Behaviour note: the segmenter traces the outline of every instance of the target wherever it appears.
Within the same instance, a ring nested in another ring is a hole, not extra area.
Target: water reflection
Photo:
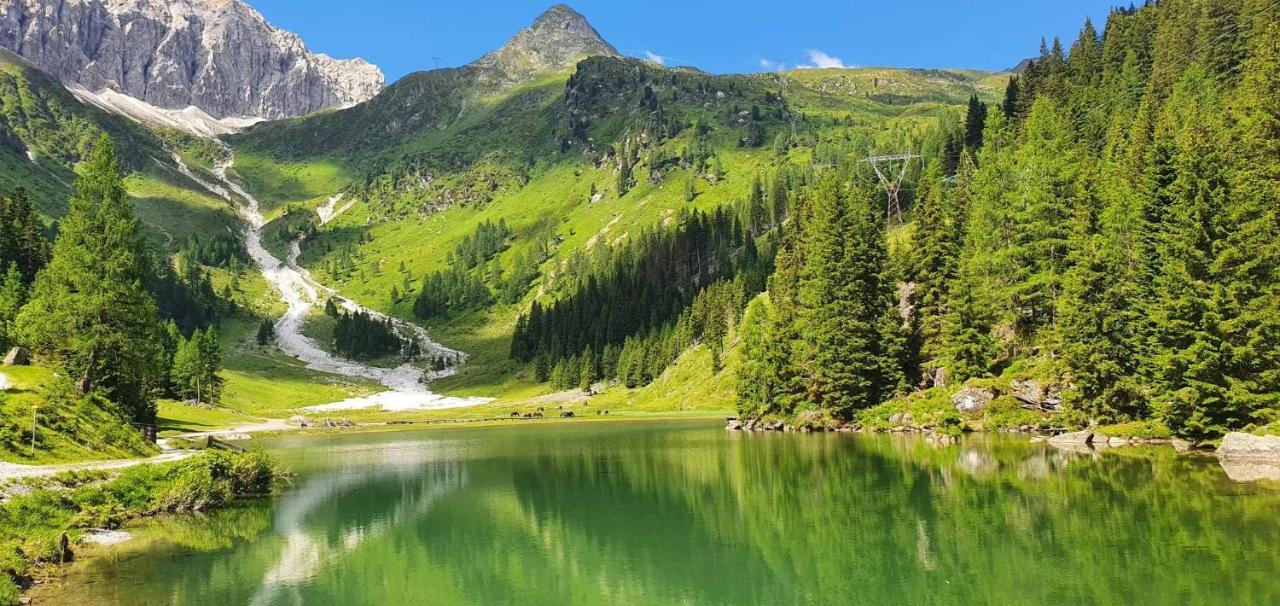
[[[379,454],[380,464],[373,466],[363,464],[307,478],[300,487],[281,498],[275,524],[275,532],[284,538],[284,545],[275,563],[265,574],[261,587],[254,595],[249,604],[260,606],[276,603],[283,596],[291,597],[292,603],[302,603],[298,588],[311,581],[320,571],[361,546],[366,540],[374,540],[428,513],[432,504],[441,496],[465,486],[465,476],[455,461],[423,459],[408,453],[424,453],[420,448],[408,448],[403,444],[389,444],[365,450],[365,454]],[[384,513],[361,508],[354,511],[338,506],[343,499],[362,498],[361,487],[388,482],[398,483],[404,490],[399,498],[385,502],[391,511]],[[325,508],[333,508],[339,515],[323,515]],[[342,454],[357,454],[346,450]]]
[[[769,603],[963,604],[1038,603],[1275,603],[1280,600],[1279,493],[1272,484],[1234,484],[1217,462],[1176,456],[1172,449],[1126,449],[1078,455],[1012,438],[972,437],[956,445],[936,446],[910,436],[742,435],[699,424],[644,424],[616,426],[496,429],[277,441],[273,446],[299,470],[298,487],[258,511],[273,515],[272,527],[244,533],[233,544],[185,551],[157,545],[118,562],[79,569],[70,580],[98,587],[79,604],[179,603],[184,604],[744,604]]]

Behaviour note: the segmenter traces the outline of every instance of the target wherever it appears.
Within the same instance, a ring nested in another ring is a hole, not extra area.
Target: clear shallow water
[[[298,473],[292,489],[271,501],[203,517],[169,519],[138,529],[139,538],[109,556],[73,567],[61,591],[39,597],[80,606],[150,604],[201,605],[408,604],[1280,604],[1280,486],[1232,483],[1214,460],[1178,458],[1171,449],[1113,451],[1102,456],[1070,454],[1018,438],[973,437],[959,445],[935,448],[912,436],[733,434],[701,421],[554,425],[275,439],[266,444]]]

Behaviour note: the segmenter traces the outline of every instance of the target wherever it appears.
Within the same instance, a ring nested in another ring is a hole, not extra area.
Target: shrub
[[[13,578],[7,574],[0,574],[0,606],[18,606],[21,602],[21,594]]]

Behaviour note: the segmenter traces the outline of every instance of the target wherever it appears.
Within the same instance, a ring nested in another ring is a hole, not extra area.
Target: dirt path
[[[282,432],[302,429],[297,425],[289,425],[285,419],[266,419],[261,422],[224,429],[203,431],[180,434],[159,440],[162,450],[160,454],[146,458],[97,461],[47,465],[24,465],[12,463],[0,462],[0,483],[7,480],[50,476],[69,471],[118,470],[141,465],[168,463],[184,459],[197,453],[199,451],[173,449],[168,447],[167,441],[174,438],[189,439],[197,439],[207,437],[227,439],[264,432]]]
[[[140,465],[166,463],[180,460],[193,455],[197,451],[167,451],[152,457],[140,459],[129,459],[32,466],[0,462],[0,482],[9,480],[50,476],[69,471],[118,470]]]

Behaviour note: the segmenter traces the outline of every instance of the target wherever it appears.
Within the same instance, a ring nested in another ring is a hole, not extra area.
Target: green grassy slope
[[[144,441],[140,434],[114,414],[96,405],[82,404],[70,398],[47,397],[56,379],[52,369],[37,366],[1,367],[0,372],[10,384],[10,388],[0,392],[0,461],[35,464],[142,456],[159,452],[154,446]],[[33,458],[31,447],[33,416],[36,433],[36,447]]]
[[[412,296],[423,274],[444,268],[450,251],[482,222],[504,220],[514,234],[513,245],[498,258],[504,268],[525,252],[546,247],[552,253],[524,301],[432,321],[427,326],[437,338],[472,355],[460,374],[434,384],[447,394],[497,396],[501,403],[525,401],[549,390],[532,382],[530,370],[507,360],[510,333],[517,315],[536,297],[556,297],[557,277],[570,259],[669,221],[686,208],[708,209],[747,198],[753,176],[767,176],[782,165],[805,166],[819,157],[854,149],[899,151],[956,118],[972,93],[991,100],[1002,90],[1004,79],[982,72],[883,69],[819,70],[740,76],[712,76],[688,70],[669,70],[627,59],[591,58],[571,73],[555,73],[509,91],[460,101],[466,86],[443,92],[438,82],[462,77],[454,71],[413,75],[374,101],[352,109],[263,125],[230,140],[238,155],[236,170],[267,206],[313,209],[333,193],[346,192],[357,204],[306,241],[300,261],[320,279],[370,307],[412,319]],[[693,402],[704,410],[728,410],[732,391],[724,372],[711,378],[709,355],[703,369],[694,362],[701,355],[694,349],[673,370],[678,378],[634,392],[615,389],[597,399],[644,408],[674,410]],[[676,157],[700,145],[719,160],[725,177],[715,183],[678,162],[651,166],[648,158]],[[625,142],[642,148],[633,187],[619,196],[614,146]],[[764,141],[741,145],[751,128],[747,114],[756,107]],[[779,154],[768,143],[793,131],[802,142]],[[683,186],[696,178],[697,198],[687,203]],[[329,271],[349,257],[356,270]],[[669,124],[679,124],[678,132],[653,135]],[[382,178],[388,185],[380,190],[367,184]],[[488,188],[477,196],[473,186],[478,181]]]
[[[138,215],[148,229],[155,243],[173,252],[188,235],[212,229],[229,229],[237,223],[234,211],[227,203],[207,193],[176,171],[166,148],[196,145],[189,137],[173,132],[155,132],[131,121],[83,104],[54,79],[9,52],[0,48],[0,194],[22,185],[28,190],[36,207],[51,220],[62,216],[75,178],[74,168],[100,133],[110,134],[121,157],[122,166],[129,174],[126,184]]]

